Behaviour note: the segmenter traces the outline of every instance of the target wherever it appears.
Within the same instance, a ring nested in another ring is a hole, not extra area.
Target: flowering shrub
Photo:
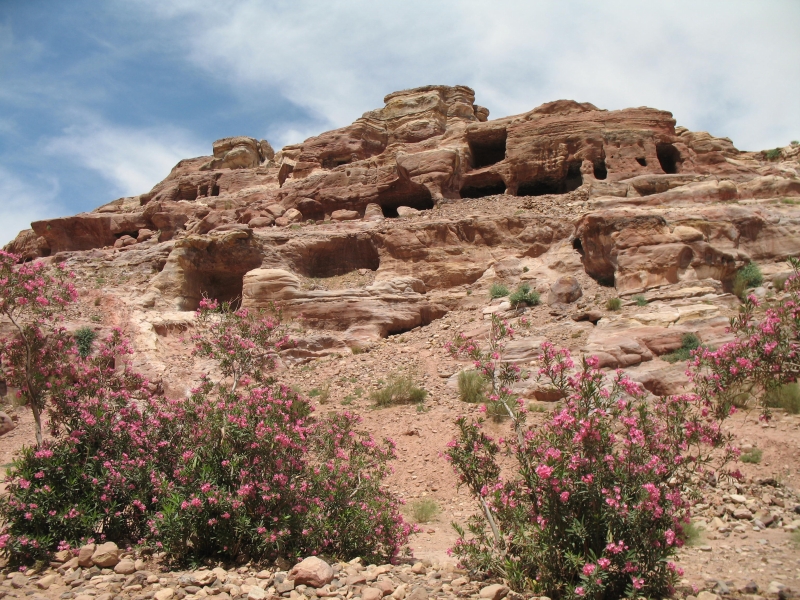
[[[42,438],[41,414],[55,382],[63,378],[60,357],[75,344],[59,322],[60,309],[77,298],[77,292],[64,265],[49,269],[40,261],[18,265],[21,257],[0,250],[0,316],[7,317],[19,335],[9,339],[0,339],[0,360],[7,383],[18,389],[21,402],[30,406],[34,419],[37,444],[41,446]]]
[[[171,561],[190,562],[206,557],[229,560],[246,556],[257,559],[325,552],[346,559],[358,555],[371,560],[387,560],[402,550],[412,529],[400,516],[398,500],[381,488],[395,447],[389,439],[379,442],[356,430],[359,418],[346,413],[314,420],[310,404],[287,387],[271,383],[269,374],[279,350],[289,342],[277,318],[204,300],[197,314],[196,354],[216,359],[222,377],[218,382],[205,375],[187,400],[172,400],[150,394],[145,380],[121,364],[120,358],[131,351],[117,331],[86,359],[67,354],[60,364],[71,384],[53,389],[49,415],[52,438],[35,449],[25,449],[9,474],[8,494],[0,502],[0,514],[5,524],[0,537],[0,549],[15,563],[44,559],[52,550],[76,547],[90,538],[161,548]]]
[[[458,420],[459,437],[450,443],[446,455],[464,484],[480,503],[483,513],[469,522],[469,533],[458,527],[459,538],[453,550],[465,566],[505,577],[517,588],[544,593],[553,598],[606,598],[663,596],[669,592],[680,573],[668,560],[681,543],[683,525],[689,521],[688,481],[693,471],[707,467],[710,449],[722,446],[729,440],[696,396],[688,395],[645,401],[644,389],[618,372],[609,382],[594,358],[585,359],[577,370],[568,352],[544,343],[540,375],[566,396],[562,407],[543,426],[527,427],[525,410],[513,410],[511,439],[494,440],[482,430],[482,421]],[[514,378],[498,352],[481,352],[468,344],[461,347],[475,358],[479,369],[503,382],[500,387],[509,390]],[[496,458],[502,450],[514,457],[515,474],[505,479]],[[499,349],[509,330],[494,323],[490,344]]]
[[[753,294],[745,298],[738,316],[731,319],[731,329],[736,335],[736,339],[713,350],[702,348],[695,351],[691,373],[697,392],[719,417],[729,414],[742,397],[751,397],[759,401],[765,418],[770,416],[769,398],[785,384],[797,381],[800,376],[800,365],[798,358],[800,351],[800,260],[792,258],[788,261],[794,272],[786,281],[783,289],[789,294],[784,300],[762,307],[762,303]]]

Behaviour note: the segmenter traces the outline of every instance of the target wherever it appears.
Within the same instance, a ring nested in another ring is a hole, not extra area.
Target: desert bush
[[[606,303],[606,309],[612,311],[617,311],[621,309],[622,303],[620,298],[610,298]]]
[[[504,297],[509,295],[509,289],[503,284],[499,283],[495,283],[491,285],[489,292],[490,297],[493,299]]]
[[[742,452],[739,458],[743,463],[756,464],[760,463],[762,458],[763,454],[762,450],[758,448],[752,448]]]
[[[540,294],[536,291],[532,291],[529,284],[527,282],[523,282],[518,287],[509,297],[509,301],[514,309],[521,305],[534,306],[538,305],[540,302]]]
[[[81,357],[84,358],[88,357],[92,350],[94,342],[97,336],[96,332],[89,327],[80,327],[74,334],[75,339],[78,352]]]
[[[782,148],[774,148],[774,149],[763,151],[765,158],[770,161],[776,161],[782,158]]]
[[[797,382],[788,383],[767,391],[763,402],[770,408],[780,408],[791,414],[800,414],[800,386]]]
[[[60,323],[62,309],[77,298],[77,292],[71,281],[72,274],[68,272],[63,264],[48,269],[43,262],[31,262],[20,264],[20,256],[0,250],[0,317],[5,317],[11,324],[15,332],[13,337],[0,339],[0,362],[7,384],[19,390],[18,403],[30,406],[34,420],[37,445],[43,444],[41,415],[54,391],[67,384],[67,374],[59,368],[74,350],[75,342]]]
[[[696,545],[701,540],[701,533],[697,526],[691,521],[690,521],[683,524],[681,535],[684,545],[691,547]]]
[[[429,523],[439,512],[439,508],[435,500],[431,498],[424,498],[412,503],[411,508],[412,516],[417,523]]]
[[[636,305],[642,307],[648,305],[648,300],[642,295],[637,295],[633,297],[633,299]]]
[[[458,420],[459,436],[448,444],[446,455],[461,480],[480,504],[484,512],[470,520],[468,531],[457,527],[459,538],[453,550],[467,568],[503,577],[517,589],[559,598],[661,597],[668,594],[682,572],[669,560],[681,544],[691,505],[684,490],[696,468],[710,468],[711,450],[729,442],[712,416],[690,395],[648,401],[642,387],[618,373],[611,381],[598,369],[597,358],[587,358],[576,372],[568,351],[543,343],[541,376],[567,397],[561,409],[552,414],[543,426],[528,427],[523,410],[517,410],[512,418],[513,432],[497,442],[487,435],[479,421]],[[488,372],[505,368],[497,355],[482,352],[478,361]],[[502,477],[498,457],[509,453],[514,459],[514,477]]]
[[[724,344],[715,350],[700,348],[695,353],[692,367],[695,390],[718,415],[726,415],[736,407],[737,399],[745,396],[754,398],[759,402],[764,418],[769,418],[771,410],[770,404],[778,398],[784,385],[797,382],[800,377],[800,366],[796,359],[798,352],[796,339],[800,339],[800,321],[797,308],[800,304],[800,260],[790,257],[789,262],[793,272],[784,285],[789,296],[782,300],[769,302],[764,305],[753,294],[744,298],[738,315],[731,319],[730,329],[735,336],[735,341]],[[788,397],[794,394],[789,388]]]
[[[489,334],[488,346],[484,351],[475,340],[468,339],[460,333],[444,347],[455,358],[467,357],[473,360],[476,367],[476,371],[488,385],[488,395],[482,410],[496,420],[506,418],[515,414],[521,402],[513,396],[511,388],[521,377],[521,372],[518,366],[501,360],[508,339],[513,339],[514,331],[508,322],[493,314]]]
[[[427,396],[427,391],[417,385],[411,375],[402,373],[394,373],[388,376],[387,381],[381,388],[372,392],[369,396],[378,407],[384,407],[401,404],[421,404]]]
[[[701,343],[696,334],[692,333],[685,333],[682,337],[682,343],[680,348],[661,357],[664,360],[670,363],[674,363],[689,360],[692,355],[692,351],[700,347]]]
[[[749,288],[760,286],[763,282],[763,276],[759,267],[756,263],[750,262],[739,269],[734,277],[733,284],[733,293],[740,298],[743,298],[745,291]]]
[[[347,412],[314,419],[311,405],[289,387],[275,383],[271,371],[277,352],[290,343],[278,317],[203,301],[198,312],[194,354],[215,359],[219,380],[205,376],[186,400],[171,400],[149,394],[145,380],[118,362],[130,350],[118,330],[86,359],[73,361],[72,382],[51,395],[49,422],[52,439],[34,449],[25,449],[9,472],[8,494],[0,500],[0,549],[13,565],[47,558],[52,550],[78,547],[89,539],[114,541],[123,546],[138,544],[163,550],[169,562],[192,563],[206,559],[229,561],[246,556],[257,560],[322,553],[343,558],[361,556],[373,561],[391,559],[405,544],[413,528],[402,520],[399,501],[381,488],[395,446],[358,431],[359,418]]]
[[[458,375],[458,384],[459,396],[462,401],[469,403],[480,403],[486,401],[486,394],[487,382],[479,372],[474,370],[461,370]]]

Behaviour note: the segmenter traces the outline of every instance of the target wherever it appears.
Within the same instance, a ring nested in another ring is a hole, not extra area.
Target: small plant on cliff
[[[648,305],[648,300],[642,295],[637,295],[633,297],[633,299],[638,307],[642,307]]]
[[[747,289],[759,286],[763,283],[763,276],[759,266],[755,263],[750,262],[739,269],[734,277],[733,284],[733,293],[742,300]]]
[[[689,518],[689,502],[684,491],[695,469],[708,467],[711,449],[728,442],[714,418],[693,395],[648,400],[642,387],[619,374],[608,381],[596,358],[588,358],[576,370],[568,352],[544,343],[541,375],[567,398],[543,426],[527,427],[525,413],[520,407],[511,413],[512,432],[495,442],[484,430],[481,421],[458,420],[459,436],[448,444],[447,456],[462,481],[482,508],[482,514],[470,520],[468,531],[457,527],[459,538],[453,550],[467,568],[505,578],[516,588],[556,598],[660,597],[669,593],[682,572],[668,560],[682,543],[683,529]],[[513,373],[497,352],[465,347],[489,378],[501,379],[498,373]],[[515,459],[516,475],[506,480],[496,457],[508,453]],[[509,333],[500,329],[494,347],[500,346]]]
[[[514,308],[521,306],[519,305],[535,306],[540,303],[540,294],[536,291],[532,291],[529,284],[527,282],[523,282],[518,287],[509,297],[509,301]]]
[[[782,149],[778,147],[770,150],[764,151],[763,152],[764,155],[767,161],[779,161],[782,157]]]
[[[489,294],[492,299],[502,298],[509,295],[509,290],[504,284],[498,283],[493,283],[490,288]]]
[[[0,366],[4,371],[4,377],[7,383],[18,390],[20,403],[30,406],[34,419],[37,445],[43,444],[41,416],[53,391],[67,384],[65,372],[60,368],[66,358],[74,348],[74,341],[61,324],[62,309],[77,298],[76,289],[70,280],[72,276],[63,264],[49,270],[43,262],[19,263],[21,257],[0,250],[0,315],[9,320],[16,334],[11,337],[0,339]]]
[[[315,420],[311,405],[287,386],[276,384],[272,370],[277,353],[290,343],[277,317],[202,300],[198,313],[194,354],[214,359],[218,379],[205,375],[188,399],[172,400],[150,394],[145,380],[120,362],[130,350],[117,330],[85,359],[67,358],[57,363],[69,376],[70,383],[51,392],[49,422],[51,438],[36,448],[25,448],[9,473],[7,493],[0,500],[0,550],[14,564],[46,559],[53,550],[73,548],[92,538],[163,549],[169,561],[184,563],[208,559],[230,561],[245,555],[255,560],[323,553],[343,558],[360,556],[385,562],[401,550],[413,528],[401,519],[398,500],[381,487],[395,450],[391,440],[378,441],[357,429],[359,418],[346,412]]]
[[[621,298],[610,298],[606,303],[606,309],[610,311],[617,311],[621,309],[622,303]]]
[[[662,359],[670,363],[674,363],[691,359],[692,351],[700,347],[701,342],[695,333],[685,333],[682,337],[682,343],[680,348],[668,354],[662,356]]]

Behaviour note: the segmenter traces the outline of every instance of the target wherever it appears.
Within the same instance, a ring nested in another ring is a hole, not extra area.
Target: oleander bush
[[[395,453],[392,441],[375,439],[359,430],[359,418],[346,412],[315,419],[310,403],[290,388],[275,381],[272,369],[279,351],[291,343],[278,317],[203,300],[197,313],[194,355],[214,359],[219,377],[204,376],[186,400],[174,400],[151,394],[147,381],[122,362],[131,349],[117,330],[83,358],[74,343],[53,366],[62,376],[51,380],[47,404],[50,438],[22,451],[8,473],[8,493],[0,499],[0,550],[12,565],[46,560],[52,551],[75,548],[91,540],[163,550],[169,562],[195,563],[201,560],[257,560],[322,553],[343,558],[360,556],[370,561],[386,561],[401,552],[414,528],[402,519],[399,500],[381,487]]]
[[[453,551],[467,568],[506,579],[517,589],[556,598],[662,597],[670,592],[682,572],[669,560],[686,537],[690,514],[689,488],[696,469],[710,467],[711,449],[724,447],[731,439],[723,434],[713,411],[706,411],[702,399],[693,395],[648,400],[642,387],[619,374],[609,379],[598,367],[597,359],[589,357],[576,368],[568,352],[543,343],[541,377],[565,395],[562,407],[547,417],[544,424],[527,425],[527,415],[511,390],[521,373],[502,358],[505,341],[513,336],[513,330],[495,316],[487,348],[481,348],[477,342],[461,337],[448,346],[453,355],[469,356],[493,387],[493,402],[506,408],[512,430],[496,441],[484,429],[482,420],[458,420],[459,436],[448,444],[446,455],[461,480],[482,508],[481,516],[473,517],[466,529],[456,527],[459,537]],[[502,471],[498,459],[510,455],[515,466],[510,470],[505,457]],[[736,452],[728,446],[721,453],[729,459]]]

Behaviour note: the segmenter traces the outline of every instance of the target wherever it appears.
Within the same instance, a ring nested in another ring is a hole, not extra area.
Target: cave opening
[[[572,245],[573,249],[577,251],[580,255],[582,258],[585,254],[580,238],[575,238],[572,243]]]
[[[394,195],[381,199],[379,203],[382,209],[384,217],[389,218],[396,218],[399,216],[397,210],[399,207],[404,206],[420,210],[428,210],[433,209],[435,205],[429,190],[423,186],[418,186],[420,187],[408,193]]]
[[[228,273],[217,271],[208,272],[198,271],[196,274],[197,282],[201,297],[207,297],[214,300],[217,300],[220,304],[224,302],[230,302],[234,310],[240,308],[243,289],[243,281],[244,273]]]
[[[564,194],[575,190],[582,185],[583,181],[580,169],[581,163],[577,161],[569,163],[566,174],[561,178],[549,176],[540,177],[536,179],[523,182],[519,184],[517,194],[519,196],[537,196],[551,194]]]
[[[656,145],[656,151],[658,160],[663,171],[667,174],[676,174],[678,171],[678,164],[681,160],[679,151],[671,144],[663,143]]]
[[[606,164],[604,159],[601,158],[594,161],[593,166],[593,171],[594,177],[598,180],[606,180],[608,172]]]
[[[468,140],[472,160],[471,164],[474,169],[478,169],[498,163],[505,159],[507,134],[506,130],[503,130],[497,134],[487,138]]]
[[[380,265],[380,259],[377,249],[370,238],[348,237],[328,239],[310,248],[294,261],[295,269],[304,276],[314,278],[328,278],[346,274],[358,269],[368,269],[376,272]]]
[[[322,160],[322,167],[326,169],[331,169],[348,164],[350,164],[353,160],[351,156],[345,157],[327,157]]]
[[[460,190],[460,194],[461,198],[478,198],[500,194],[504,194],[506,189],[506,184],[498,174],[490,178],[482,178],[480,181],[472,180],[465,183]]]
[[[645,167],[647,166],[647,163],[646,158],[642,157],[637,157],[635,160],[640,166]]]

